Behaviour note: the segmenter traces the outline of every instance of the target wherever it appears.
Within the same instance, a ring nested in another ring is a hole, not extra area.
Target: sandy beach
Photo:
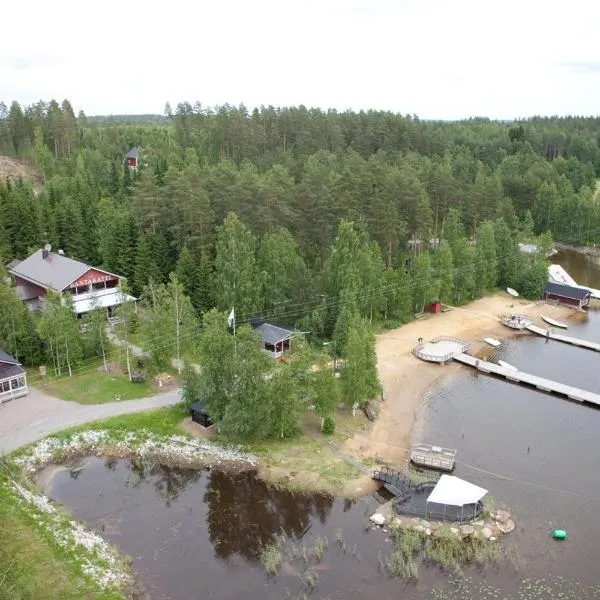
[[[514,312],[526,316],[540,326],[547,327],[540,318],[541,314],[560,320],[584,318],[586,314],[566,307],[514,298],[502,291],[461,307],[437,314],[428,314],[397,329],[388,331],[377,336],[376,343],[379,376],[384,390],[385,401],[379,404],[379,417],[367,432],[356,435],[346,442],[346,450],[361,457],[401,465],[406,458],[414,427],[419,418],[427,391],[442,384],[466,367],[453,363],[442,365],[423,362],[413,355],[412,350],[420,337],[426,341],[442,335],[457,337],[470,343],[472,353],[484,358],[494,350],[483,341],[484,337],[503,338],[533,334],[514,331],[502,325],[499,318]]]

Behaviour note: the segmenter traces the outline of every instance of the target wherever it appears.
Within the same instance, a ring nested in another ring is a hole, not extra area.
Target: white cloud
[[[469,0],[308,0],[298,4],[283,0],[231,0],[227,3],[185,0],[157,3],[87,2],[33,0],[3,7],[3,22],[16,24],[3,30],[3,57],[0,61],[0,99],[31,103],[39,99],[66,98],[89,114],[161,112],[165,102],[200,101],[204,104],[297,105],[358,109],[371,108],[418,114],[424,118],[454,118],[478,115],[503,118],[536,114],[597,114],[600,101],[600,48],[593,30],[600,19],[600,2],[573,0],[566,5],[555,0],[506,0],[500,3]]]

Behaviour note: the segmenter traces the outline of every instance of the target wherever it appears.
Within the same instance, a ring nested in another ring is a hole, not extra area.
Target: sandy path
[[[457,364],[442,365],[423,362],[413,356],[412,349],[420,336],[426,341],[441,335],[455,336],[470,343],[472,354],[493,350],[482,341],[484,337],[505,338],[516,335],[532,335],[512,331],[499,323],[499,317],[513,312],[525,315],[536,321],[538,325],[547,327],[539,317],[542,313],[557,319],[577,318],[581,313],[565,307],[558,307],[511,297],[504,293],[498,293],[444,313],[427,315],[401,327],[377,336],[376,345],[379,376],[384,389],[385,401],[381,403],[379,416],[370,431],[355,436],[346,442],[345,449],[354,454],[395,464],[402,464],[406,457],[406,451],[410,445],[413,428],[419,416],[426,391],[444,382],[464,368]]]

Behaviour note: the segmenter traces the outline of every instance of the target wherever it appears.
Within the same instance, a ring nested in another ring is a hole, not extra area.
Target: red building
[[[13,261],[9,267],[9,273],[14,278],[17,296],[33,311],[43,310],[44,298],[49,290],[59,293],[68,293],[72,295],[74,311],[80,316],[92,310],[94,304],[107,309],[108,315],[112,316],[112,310],[126,299],[136,299],[123,293],[119,288],[119,283],[123,277],[67,257],[60,249],[58,253],[52,252],[49,244],[43,249],[39,250],[23,261]]]
[[[552,301],[582,309],[588,306],[591,297],[591,293],[588,289],[550,282],[544,287],[542,294],[542,299],[546,301]]]
[[[132,169],[137,169],[138,166],[139,150],[137,147],[133,147],[126,155],[126,159],[128,166]]]

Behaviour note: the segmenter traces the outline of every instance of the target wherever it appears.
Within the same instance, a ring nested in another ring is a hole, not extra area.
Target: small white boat
[[[487,337],[483,339],[483,341],[493,347],[497,347],[501,345],[501,342],[493,338]]]
[[[514,366],[502,360],[498,360],[498,364],[503,367],[507,369],[514,370],[518,370],[517,367]]]
[[[506,292],[510,295],[514,297],[518,297],[519,295],[519,293],[515,290],[513,288],[507,287],[506,290]]]
[[[542,320],[551,325],[558,328],[567,329],[568,325],[564,323],[543,315],[541,315]]]

